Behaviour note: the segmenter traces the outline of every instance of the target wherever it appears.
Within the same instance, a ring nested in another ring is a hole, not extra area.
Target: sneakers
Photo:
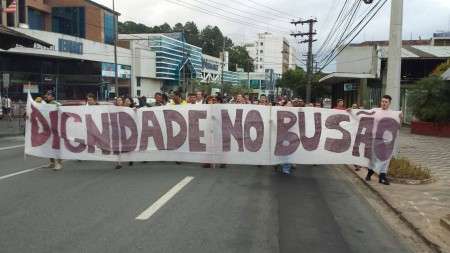
[[[59,163],[55,164],[53,170],[56,171],[61,170],[62,169],[61,164],[57,164]]]
[[[44,168],[52,169],[56,166],[55,165],[54,163],[49,163],[51,164],[41,167]]]

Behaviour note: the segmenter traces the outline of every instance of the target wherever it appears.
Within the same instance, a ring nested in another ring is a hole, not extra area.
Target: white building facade
[[[282,74],[289,69],[296,69],[296,58],[297,50],[291,45],[289,43],[286,38],[282,37],[274,37],[271,33],[264,33],[258,34],[258,38],[255,42],[241,44],[245,46],[249,54],[253,61],[255,68],[255,72],[260,73],[265,73],[265,69],[273,69],[275,74]]]

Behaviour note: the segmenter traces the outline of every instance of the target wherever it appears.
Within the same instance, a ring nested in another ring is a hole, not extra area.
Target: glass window
[[[263,42],[260,42],[260,46],[263,46]]]
[[[82,38],[86,38],[86,26],[85,7],[53,7],[52,10],[52,32],[60,33],[74,36]]]
[[[40,30],[44,31],[45,29],[45,14],[39,11],[29,8],[28,13],[28,24],[30,29],[36,30]]]
[[[136,86],[139,87],[141,86],[141,79],[142,78],[138,77],[136,79]]]
[[[260,50],[260,53],[263,53],[263,50]]]
[[[141,90],[137,90],[137,96],[140,96],[141,94]]]
[[[114,16],[110,14],[106,13],[104,15],[104,43],[107,44],[114,45],[115,34],[114,27]]]

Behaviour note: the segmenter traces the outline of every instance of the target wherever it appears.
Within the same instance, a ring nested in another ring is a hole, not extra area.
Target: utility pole
[[[387,73],[386,94],[390,95],[392,99],[390,106],[390,109],[398,111],[400,108],[400,89],[401,67],[401,59],[402,37],[402,29],[403,7],[403,0],[398,0],[394,1],[391,1],[390,33],[389,44],[388,69]]]
[[[305,33],[293,33],[290,35],[295,37],[300,36],[308,36],[308,39],[301,42],[299,43],[304,43],[308,42],[307,67],[307,79],[306,92],[306,96],[305,100],[307,105],[310,101],[311,97],[311,85],[312,79],[313,65],[312,60],[313,62],[312,51],[312,43],[317,40],[313,39],[313,35],[317,34],[313,29],[313,27],[314,23],[318,21],[315,19],[311,19],[307,20],[303,20],[290,22],[295,25],[300,24],[305,24],[305,23],[309,24],[309,32]]]
[[[224,69],[225,53],[225,36],[223,39],[223,45],[222,58],[221,69],[222,67],[221,76],[221,93],[223,97],[224,94],[223,88],[224,72],[223,74]]]
[[[118,37],[117,30],[118,32],[117,25],[117,16],[115,11],[115,7],[114,0],[113,1],[113,6],[114,24],[114,57],[115,75],[115,97],[119,97],[118,77],[118,73],[117,54],[117,35]],[[109,95],[109,91],[108,92],[108,97]],[[110,89],[106,89],[108,90]]]

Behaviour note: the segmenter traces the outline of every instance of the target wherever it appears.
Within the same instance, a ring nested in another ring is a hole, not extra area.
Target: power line
[[[288,34],[284,31],[282,31],[275,29],[268,29],[264,27],[254,24],[246,22],[236,19],[226,16],[222,15],[209,11],[205,9],[197,9],[190,6],[189,5],[189,4],[185,2],[180,0],[177,2],[169,0],[165,0],[167,1],[186,8],[190,9],[207,14],[213,16],[233,22],[240,24],[246,25],[248,26],[257,28],[271,31],[275,33],[284,34]],[[184,5],[180,3],[179,2],[185,3],[184,4]]]
[[[248,7],[255,10],[268,14],[278,17],[285,19],[286,19],[286,22],[290,22],[291,20],[286,18],[285,16],[281,16],[268,12],[265,11],[254,7],[254,6],[247,5],[235,0],[231,0],[231,1],[241,5],[244,6]]]
[[[229,13],[236,16],[248,19],[249,20],[255,21],[261,23],[266,24],[270,25],[269,24],[264,22],[264,21],[254,19],[240,15],[234,13],[223,9],[219,8],[216,7],[206,3],[199,0],[192,0],[201,3],[207,6],[209,6],[224,12]],[[270,24],[271,26],[282,29],[288,31],[286,32],[291,31],[288,29],[283,27],[272,25]]]
[[[250,0],[248,1],[252,2],[256,4],[272,10],[292,17],[295,19],[299,18],[291,14],[277,10],[268,6],[261,4],[252,0]]]

